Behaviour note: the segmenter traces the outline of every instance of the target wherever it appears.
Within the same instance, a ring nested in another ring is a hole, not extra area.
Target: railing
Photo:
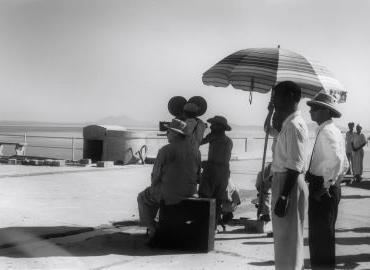
[[[69,150],[71,154],[71,159],[75,161],[76,155],[76,151],[83,151],[83,148],[77,145],[82,143],[83,138],[79,137],[59,136],[49,136],[33,135],[29,135],[26,133],[20,134],[16,134],[0,133],[0,137],[7,137],[20,138],[16,141],[12,141],[11,143],[17,143],[27,145],[25,146],[33,148],[50,149]],[[235,137],[231,136],[229,137],[235,141],[240,140],[244,140],[244,152],[248,152],[248,141],[251,140],[261,140],[265,138],[261,137],[257,137],[249,136],[251,137],[235,136]],[[61,146],[50,145],[50,141],[48,145],[42,144],[35,142],[29,142],[33,139],[37,139],[60,140],[65,140],[65,143]],[[145,139],[150,140],[167,140],[166,136],[146,136]],[[242,143],[238,145],[242,148]],[[133,137],[129,139],[134,139],[137,137]],[[26,149],[23,154],[26,155]],[[269,136],[269,140],[273,139]],[[314,139],[310,137],[311,140]],[[71,146],[66,146],[68,144]]]
[[[74,162],[75,159],[75,151],[78,150],[82,151],[83,149],[84,148],[76,147],[76,140],[83,140],[83,138],[79,137],[56,136],[52,136],[30,135],[26,134],[28,133],[20,134],[16,134],[0,133],[0,136],[5,137],[10,137],[19,138],[23,141],[18,140],[17,143],[20,143],[25,145],[28,147],[38,148],[51,149],[57,149],[70,150],[71,152],[71,157]],[[33,139],[31,138],[46,139],[56,139],[70,141],[71,145],[70,147],[62,146],[56,146],[44,145],[29,143],[29,139]],[[24,154],[25,155],[26,154],[26,150],[25,149]]]

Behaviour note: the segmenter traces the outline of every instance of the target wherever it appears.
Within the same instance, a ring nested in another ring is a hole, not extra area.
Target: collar
[[[282,129],[286,126],[288,122],[289,122],[294,118],[297,116],[300,116],[301,114],[300,110],[298,110],[294,112],[287,117],[284,121],[282,125]]]
[[[326,126],[333,123],[333,121],[334,120],[330,119],[326,121],[321,124],[318,129],[318,133],[320,131]]]

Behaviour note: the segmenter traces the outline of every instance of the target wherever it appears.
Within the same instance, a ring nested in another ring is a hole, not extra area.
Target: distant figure
[[[365,135],[361,132],[362,128],[358,123],[356,126],[356,133],[354,133],[353,137],[352,146],[353,150],[352,155],[352,163],[353,161],[352,168],[354,177],[357,182],[359,182],[362,180],[363,168],[364,149],[363,148],[366,144],[367,143]]]
[[[331,118],[339,118],[341,114],[336,107],[336,102],[335,98],[324,92],[320,92],[311,100],[306,103],[311,107],[310,111],[311,119],[319,125],[314,145],[308,170],[306,174],[306,179],[309,184],[309,245],[311,266],[313,270],[320,269],[335,269],[335,227],[338,211],[338,205],[341,197],[340,182],[341,179],[348,169],[348,163],[345,151],[345,143],[341,133]]]
[[[273,156],[272,167],[273,176],[272,183],[272,192],[271,205],[273,209],[272,214],[272,221],[274,245],[275,269],[280,270],[294,269],[299,270],[304,268],[304,256],[303,252],[304,242],[303,232],[304,221],[307,209],[308,189],[303,177],[303,173],[305,168],[308,139],[308,129],[298,108],[298,104],[301,97],[301,90],[299,86],[293,82],[289,81],[285,81],[278,84],[274,87],[273,103],[275,111],[272,122],[275,127],[279,132],[277,138]]]
[[[347,174],[351,174],[353,173],[352,166],[352,158],[353,160],[352,153],[353,152],[352,145],[354,132],[353,131],[354,127],[354,123],[353,122],[349,122],[348,125],[349,130],[346,133],[345,142],[346,150],[346,154],[349,164],[349,168],[347,172]]]
[[[232,141],[225,133],[225,131],[230,131],[231,127],[229,126],[225,117],[220,116],[216,116],[207,120],[211,124],[210,128],[211,132],[203,139],[202,144],[209,143],[208,158],[207,162],[204,162],[203,170],[200,181],[199,190],[199,196],[205,198],[212,198],[216,199],[216,225],[219,224],[223,225],[221,216],[222,206],[222,201],[227,200],[226,190],[228,185],[228,180],[230,176],[230,166],[229,164],[233,145]]]
[[[200,174],[200,151],[194,147],[186,137],[184,130],[186,129],[186,123],[175,118],[168,126],[167,135],[169,144],[166,145],[159,150],[154,164],[151,176],[151,185],[139,194],[137,199],[138,203],[140,222],[142,226],[146,226],[150,241],[154,239],[156,228],[155,218],[159,209],[161,201],[167,205],[177,204],[182,200],[192,196],[197,193],[197,184]]]

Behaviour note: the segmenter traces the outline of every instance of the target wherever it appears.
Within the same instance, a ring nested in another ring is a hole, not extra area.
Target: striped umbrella
[[[267,93],[276,85],[280,82],[285,81],[292,81],[296,83],[301,87],[303,97],[313,98],[319,92],[324,90],[331,94],[336,96],[338,102],[346,102],[346,92],[341,84],[335,79],[327,68],[314,61],[308,59],[297,53],[288,50],[282,49],[278,46],[277,48],[253,48],[239,51],[230,55],[223,59],[204,73],[202,77],[203,84],[219,87],[226,87],[230,85],[237,89],[253,92]],[[263,152],[262,165],[262,173],[264,170],[268,138],[268,133],[266,132]],[[257,218],[261,214],[262,200],[262,195],[259,198],[259,207],[257,213]],[[260,190],[263,190],[263,185],[264,181],[261,181]],[[252,102],[252,96],[250,95],[249,101]],[[264,172],[261,176],[264,177]]]
[[[334,78],[329,70],[324,66],[314,61],[308,59],[297,53],[279,47],[277,48],[252,48],[239,51],[232,54],[223,59],[204,73],[202,78],[203,84],[224,87],[231,85],[235,88],[252,92],[268,93],[277,83],[284,81],[292,81],[298,84],[301,88],[303,97],[312,98],[316,94],[323,89],[331,94],[336,95],[338,102],[346,102],[346,92],[340,82]]]

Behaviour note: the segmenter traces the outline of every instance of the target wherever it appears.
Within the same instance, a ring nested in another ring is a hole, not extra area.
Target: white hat
[[[337,108],[337,99],[333,96],[322,90],[315,96],[314,96],[312,100],[308,101],[307,100],[307,105],[310,106],[314,105],[327,108],[328,109],[332,111],[333,115],[333,117],[337,118],[341,117],[341,114]]]

